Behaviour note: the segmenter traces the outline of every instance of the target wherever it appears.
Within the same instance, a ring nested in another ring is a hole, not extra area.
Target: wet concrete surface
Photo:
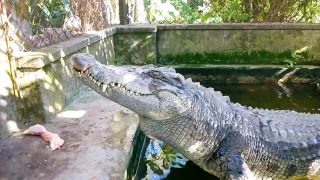
[[[137,116],[125,108],[99,95],[92,90],[88,90],[80,95],[79,98],[68,106],[47,124],[43,124],[47,130],[58,134],[65,142],[61,149],[53,151],[49,148],[49,143],[44,141],[40,136],[28,136],[20,134],[26,129],[21,129],[21,132],[15,134],[4,141],[0,145],[0,180],[20,180],[51,179],[64,180],[85,179],[94,180],[103,179],[105,180],[122,179],[126,168],[132,141],[138,124],[138,120]]]

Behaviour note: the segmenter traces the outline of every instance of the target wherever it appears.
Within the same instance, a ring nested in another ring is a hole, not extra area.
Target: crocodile
[[[151,138],[162,141],[209,173],[221,179],[267,179],[320,178],[320,114],[313,114],[288,110],[272,110],[248,107],[240,104],[231,102],[229,96],[223,96],[222,93],[211,88],[207,88],[189,79],[185,79],[183,75],[176,73],[175,69],[170,67],[159,67],[155,65],[132,66],[126,65],[119,66],[111,65],[105,65],[96,60],[94,56],[86,53],[72,55],[71,62],[74,74],[83,83],[101,95],[135,112],[139,117],[139,125],[144,133]]]

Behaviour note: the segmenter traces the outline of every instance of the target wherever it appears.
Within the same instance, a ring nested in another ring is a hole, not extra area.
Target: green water
[[[317,92],[315,85],[308,85],[294,84],[282,86],[276,85],[256,85],[234,84],[213,84],[209,82],[202,82],[201,84],[207,87],[212,87],[216,90],[220,91],[225,95],[229,95],[232,102],[238,102],[243,105],[262,108],[275,109],[281,109],[294,110],[300,112],[320,113],[320,96]],[[190,161],[187,162],[183,168],[168,168],[171,172],[164,176],[162,171],[157,166],[155,167],[154,162],[152,169],[158,173],[150,172],[150,164],[147,165],[145,160],[148,155],[149,149],[145,148],[139,152],[140,156],[140,162],[139,168],[134,167],[134,175],[130,176],[135,178],[133,179],[141,179],[147,176],[151,179],[156,180],[160,179],[175,180],[194,180],[198,179],[205,180],[216,180],[217,178],[207,173],[194,164]],[[142,153],[145,156],[141,156]],[[147,170],[149,166],[149,172]]]
[[[300,112],[320,113],[320,94],[317,93],[316,85],[291,84],[285,85],[280,86],[276,84],[263,85],[245,84],[215,84],[205,83],[204,85],[207,87],[212,87],[220,91],[225,95],[229,95],[232,102],[237,102],[243,105],[261,108],[276,109],[285,109],[294,110]]]

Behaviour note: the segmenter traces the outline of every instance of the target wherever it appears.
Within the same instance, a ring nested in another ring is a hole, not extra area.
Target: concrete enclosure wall
[[[75,51],[63,57],[59,57],[54,61],[43,66],[39,66],[40,69],[29,69],[36,64],[34,61],[30,68],[26,68],[29,64],[24,64],[23,68],[20,69],[19,73],[21,77],[22,88],[21,91],[24,97],[22,102],[23,106],[23,110],[21,110],[23,118],[27,123],[32,122],[46,122],[52,118],[56,114],[60,111],[75,98],[75,96],[82,92],[85,87],[77,79],[72,77],[70,63],[70,57],[75,53],[89,53],[93,55],[104,64],[112,64],[114,60],[113,35],[112,35],[91,44],[85,45],[83,48],[80,43]],[[75,43],[69,42],[64,45],[76,46]],[[61,53],[66,46],[61,45]],[[38,59],[38,63],[42,63],[42,58]]]
[[[189,64],[272,64],[283,64],[283,61],[288,60],[296,61],[299,64],[320,64],[320,43],[320,31],[308,30],[271,30],[267,31],[263,30],[241,30],[237,31],[233,30],[203,30],[199,31],[193,30],[166,30],[158,32],[158,62],[162,64],[178,64],[182,63]]]
[[[100,61],[105,64],[113,64],[115,56],[114,49],[114,42],[113,35],[115,32],[115,28],[109,28],[102,31],[87,34],[80,37],[70,39],[70,40],[46,47],[33,52],[21,52],[20,56],[16,57],[17,75],[16,82],[19,86],[19,93],[20,97],[15,97],[12,86],[12,77],[9,76],[10,68],[8,62],[10,61],[4,59],[0,62],[1,66],[0,72],[3,73],[2,80],[5,86],[1,86],[0,103],[1,108],[0,135],[0,141],[4,139],[19,128],[14,129],[16,126],[22,128],[37,123],[42,123],[47,122],[52,118],[67,105],[74,100],[76,96],[82,92],[86,87],[76,79],[72,77],[72,71],[70,61],[70,57],[76,53],[89,53],[95,56]]]
[[[214,25],[160,25],[157,29],[157,43],[158,63],[163,64],[283,64],[284,60],[294,61],[298,64],[313,65],[320,64],[320,26],[316,24],[229,24],[221,25],[218,24]]]

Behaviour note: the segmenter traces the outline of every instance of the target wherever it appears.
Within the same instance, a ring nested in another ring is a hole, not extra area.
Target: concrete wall
[[[156,59],[155,63],[165,65],[190,64],[263,64],[283,65],[292,63],[298,65],[320,65],[320,24],[294,24],[264,23],[256,24],[239,23],[237,24],[218,24],[196,25],[131,25],[119,27],[115,36],[115,50],[118,64],[145,64],[152,63]]]
[[[134,64],[138,65],[149,64],[155,64],[173,66],[180,72],[197,81],[206,80],[219,83],[275,83],[279,82],[288,83],[317,83],[320,81],[319,74],[320,56],[320,24],[293,24],[265,23],[254,24],[239,23],[237,24],[218,24],[196,25],[131,25],[118,27],[115,36],[115,44],[116,64]],[[202,72],[215,74],[209,76],[205,75],[201,77]],[[294,67],[289,67],[290,63]]]
[[[31,124],[47,122],[67,105],[74,100],[75,97],[82,92],[86,87],[71,75],[72,71],[70,61],[71,56],[76,53],[89,53],[93,55],[104,64],[113,64],[115,56],[114,49],[114,42],[113,35],[115,32],[115,28],[111,28],[91,34],[87,34],[58,44],[46,47],[33,52],[37,56],[26,60],[23,59],[19,61],[18,68],[19,81],[21,85],[21,93],[23,98],[20,102],[21,106],[18,110],[24,124]]]
[[[231,24],[191,25],[159,25],[157,28],[157,59],[159,64],[283,64],[285,60],[293,61],[297,64],[312,65],[320,65],[320,24],[238,24]]]
[[[134,64],[138,65],[151,64],[156,64],[156,30],[157,30],[155,26],[143,26],[128,26],[118,27],[115,36],[115,51],[116,59],[115,64]]]
[[[7,55],[0,51],[0,105],[0,142],[4,139],[17,130],[16,121],[17,118],[16,113],[16,107],[15,98],[12,81],[12,75],[10,70],[11,68],[8,59]],[[3,41],[0,40],[0,45],[4,45]]]

